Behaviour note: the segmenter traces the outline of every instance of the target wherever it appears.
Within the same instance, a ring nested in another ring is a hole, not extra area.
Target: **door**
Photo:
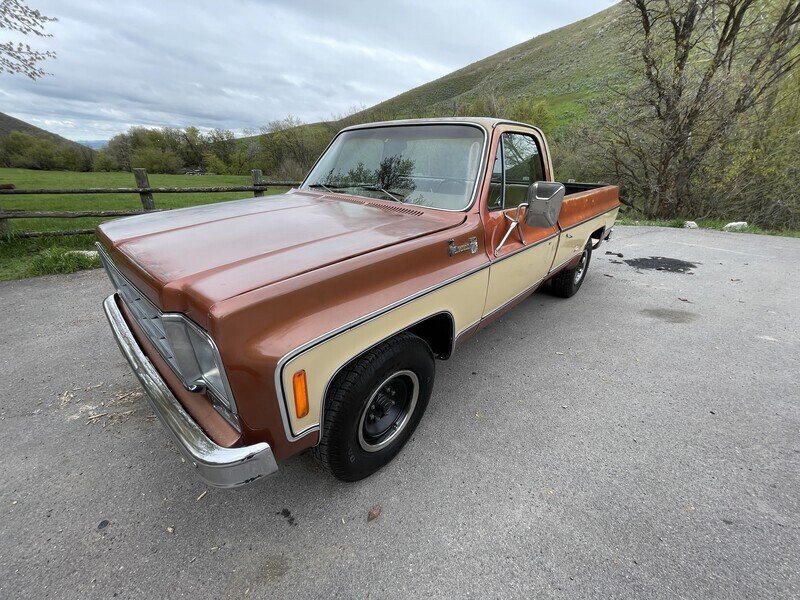
[[[528,189],[533,182],[545,180],[545,173],[541,150],[542,144],[534,135],[515,132],[503,132],[497,143],[488,200],[488,217],[486,217],[487,249],[491,263],[488,291],[483,316],[487,316],[534,288],[548,273],[553,263],[557,246],[557,228],[536,228],[527,226],[524,222],[524,208],[519,207],[526,201]]]

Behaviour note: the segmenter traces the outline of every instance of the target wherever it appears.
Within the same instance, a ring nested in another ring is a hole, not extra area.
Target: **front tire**
[[[592,253],[592,240],[589,239],[581,255],[578,265],[571,269],[563,271],[554,277],[551,284],[550,291],[553,295],[564,298],[568,298],[574,296],[580,288],[586,276],[590,262]]]
[[[421,419],[431,394],[435,372],[434,358],[429,346],[421,338],[409,333],[401,333],[381,343],[347,365],[337,376],[329,390],[326,402],[321,441],[314,449],[315,457],[336,477],[345,481],[356,481],[371,475],[393,459],[410,437]]]

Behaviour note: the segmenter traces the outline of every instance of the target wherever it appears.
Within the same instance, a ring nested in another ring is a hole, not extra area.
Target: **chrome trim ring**
[[[371,453],[380,451],[390,445],[404,430],[410,421],[415,409],[419,395],[420,386],[418,376],[411,370],[402,370],[392,374],[376,387],[362,412],[358,427],[358,439],[361,449]],[[398,390],[402,395],[405,391],[406,398],[397,399]],[[403,402],[398,407],[397,402]]]
[[[584,249],[579,262],[575,270],[574,281],[576,285],[580,282],[584,275],[587,259],[588,254],[588,250]]]

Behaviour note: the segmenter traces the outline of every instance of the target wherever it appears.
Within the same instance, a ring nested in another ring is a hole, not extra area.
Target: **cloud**
[[[357,106],[370,106],[516,44],[611,6],[609,0],[568,0],[555,6],[542,0],[523,0],[459,2],[422,0],[338,3],[320,0],[218,2],[210,0],[172,2],[141,0],[134,3],[117,0],[36,0],[35,7],[60,21],[46,25],[53,38],[29,40],[39,48],[55,50],[58,57],[43,66],[54,75],[35,81],[2,73],[1,111],[72,139],[106,139],[134,125],[251,130],[290,114],[306,121],[323,120]]]

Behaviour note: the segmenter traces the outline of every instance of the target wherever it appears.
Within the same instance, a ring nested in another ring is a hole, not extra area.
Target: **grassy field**
[[[20,238],[0,239],[0,280],[16,279],[46,274],[70,272],[99,265],[95,260],[80,255],[68,254],[71,250],[92,250],[94,242],[94,235],[48,236],[37,238]],[[96,188],[136,187],[132,173],[90,173],[39,171],[20,169],[0,168],[0,183],[12,183],[19,189]],[[142,209],[138,194],[97,194],[71,195],[36,195],[0,196],[0,207],[7,209],[48,210],[107,210]],[[214,175],[200,177],[181,175],[166,175],[150,174],[149,179],[152,187],[180,187],[252,185],[251,177]],[[226,192],[222,193],[208,193],[154,194],[156,208],[177,208],[250,197],[251,192]],[[97,218],[72,218],[68,219],[10,219],[12,231],[50,231],[93,228],[105,219]],[[280,193],[287,188],[271,188],[266,194]]]

